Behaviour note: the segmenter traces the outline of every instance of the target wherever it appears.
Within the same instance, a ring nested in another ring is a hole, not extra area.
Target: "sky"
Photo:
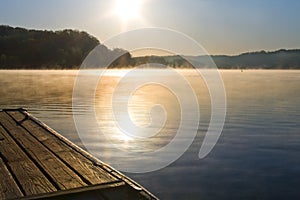
[[[289,49],[300,48],[300,11],[300,0],[128,0],[125,4],[120,0],[0,0],[0,24],[22,27],[33,29],[50,30],[58,30],[70,28],[85,31],[96,37],[102,42],[118,34],[130,30],[148,27],[158,27],[170,29],[186,34],[202,45],[209,54],[216,55],[236,55],[244,52],[265,50],[270,51],[285,48]]]

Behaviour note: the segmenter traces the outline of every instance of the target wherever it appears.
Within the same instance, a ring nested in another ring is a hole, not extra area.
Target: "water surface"
[[[209,122],[210,114],[210,99],[204,82],[192,70],[181,71],[193,87],[199,101],[199,107],[201,112],[200,123],[198,134],[194,142],[181,158],[166,168],[151,173],[127,174],[162,199],[300,199],[298,188],[300,184],[300,83],[300,71],[288,70],[247,70],[243,72],[236,70],[227,70],[221,71],[226,90],[228,107],[226,120],[223,132],[217,144],[211,153],[204,159],[198,159],[198,152]],[[51,70],[25,71],[2,70],[0,74],[0,108],[13,108],[24,107],[41,120],[83,148],[73,122],[72,112],[78,114],[85,115],[87,106],[85,101],[72,111],[72,95],[74,82],[78,71]],[[112,70],[103,77],[96,91],[95,103],[99,125],[107,134],[112,134],[113,142],[120,145],[120,149],[137,152],[150,151],[166,144],[171,140],[180,120],[180,108],[175,96],[166,89],[155,85],[146,85],[135,92],[130,102],[129,108],[132,120],[141,127],[150,123],[149,110],[153,104],[163,104],[168,115],[165,128],[153,141],[134,141],[118,137],[118,130],[112,117],[111,102],[111,97],[115,87],[124,72]],[[95,143],[91,137],[90,145],[94,145],[99,151],[99,155],[106,153],[105,149],[110,148],[105,140]],[[130,165],[129,161],[125,160],[114,160],[115,164]],[[161,78],[176,82],[172,77],[165,76]],[[87,127],[87,130],[94,131],[92,127]],[[158,77],[161,73],[157,69]]]

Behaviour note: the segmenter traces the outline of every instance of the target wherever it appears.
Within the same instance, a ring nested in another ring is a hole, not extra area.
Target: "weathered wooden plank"
[[[4,136],[0,133],[0,141],[4,140]]]
[[[101,195],[105,197],[105,199],[116,200],[131,199],[140,200],[138,199],[145,200],[147,199],[149,200],[153,199],[148,195],[142,191],[138,191],[134,189],[128,185],[123,186],[125,187],[114,188],[116,189],[110,188],[106,190],[102,191],[101,190]]]
[[[24,118],[20,118],[21,121],[19,122],[27,121],[24,119],[29,119],[29,118],[41,127],[48,131],[50,134],[56,137],[61,141],[66,144],[73,149],[78,152],[83,156],[97,165],[106,171],[109,172],[116,171],[110,167],[112,166],[110,166],[96,158],[79,147],[64,137],[48,126],[30,114],[24,109],[22,108],[19,109],[5,109],[4,111],[9,113],[14,112],[20,113],[27,117]]]
[[[14,174],[17,180],[20,184],[25,194],[29,195],[52,192],[56,191],[56,189],[39,169],[27,156],[14,141],[0,124],[0,132],[4,139],[1,141],[0,150],[2,156],[5,157],[6,162]],[[1,173],[4,173],[5,169],[1,169]],[[0,112],[0,118],[4,115]],[[5,187],[2,185],[1,183],[1,187]]]
[[[24,200],[33,200],[37,199],[50,200],[72,200],[76,199],[78,200],[82,199],[109,200],[107,199],[112,200],[112,198],[108,198],[104,197],[103,193],[110,190],[114,190],[118,191],[121,188],[126,187],[125,183],[121,181],[116,181],[118,182],[107,183],[105,184],[95,185],[79,188],[67,190],[64,190],[53,193],[39,195],[29,196],[21,199]]]
[[[118,179],[102,169],[98,166],[94,165],[93,163],[82,156],[79,155],[79,154],[72,151],[67,151],[65,152],[59,152],[58,155],[59,156],[72,166],[72,168],[78,172],[79,173],[92,184],[99,184],[112,182],[118,180]]]
[[[50,150],[59,157],[92,184],[99,184],[116,181],[118,179],[110,174],[99,166],[95,166],[95,164],[81,154],[65,143],[48,131],[39,125],[29,118],[26,120],[22,120],[26,117],[23,113],[16,111],[12,111],[8,113],[17,121],[22,121],[22,126],[28,130],[33,135]]]
[[[96,199],[158,199],[144,188],[132,180],[86,152],[72,143],[49,127],[32,116],[23,109],[14,110],[13,108],[9,110],[5,110],[7,119],[11,125],[23,130],[23,132],[19,138],[16,134],[9,133],[29,156],[32,160],[32,149],[25,148],[24,144],[19,142],[24,132],[31,137],[27,142],[32,140],[36,142],[33,145],[37,143],[41,145],[52,155],[72,170],[86,183],[91,183],[90,186],[79,187],[47,193],[47,194],[41,196],[40,194],[32,196],[23,197],[22,199],[46,199],[50,200],[63,199],[87,199],[85,198]],[[15,163],[19,163],[20,158],[16,157]],[[45,167],[39,165],[40,159],[36,164],[41,168]],[[111,187],[103,188],[102,187],[111,184]],[[47,170],[43,169],[44,174],[48,174]],[[113,185],[116,183],[121,184],[122,185]],[[0,114],[0,124],[2,122]],[[50,180],[54,181],[51,177]],[[111,182],[113,180],[116,182]]]
[[[0,199],[8,199],[19,198],[23,196],[23,195],[20,189],[13,178],[13,177],[7,168],[7,167],[1,157],[0,158],[0,183],[1,187],[0,188]],[[0,141],[0,145],[2,145],[1,143]]]
[[[3,112],[0,115],[0,123],[2,123],[10,133],[13,138],[21,145],[31,158],[35,160],[36,164],[48,174],[52,181],[52,183],[57,185],[61,189],[69,189],[79,187],[86,186],[87,184],[83,182],[84,181],[68,167],[52,153],[47,149],[37,140],[23,128],[21,126],[17,125],[15,121],[8,115]]]

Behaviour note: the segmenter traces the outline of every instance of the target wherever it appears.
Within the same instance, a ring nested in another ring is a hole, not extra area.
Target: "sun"
[[[120,17],[121,19],[122,20],[126,22],[130,20],[132,20],[140,18],[141,7],[142,5],[142,0],[115,0],[115,4],[114,13]]]

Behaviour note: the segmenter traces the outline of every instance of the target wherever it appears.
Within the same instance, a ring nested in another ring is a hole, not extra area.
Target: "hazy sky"
[[[69,28],[83,30],[95,36],[101,41],[107,40],[109,38],[124,31],[144,27],[162,27],[176,30],[186,34],[194,39],[198,42],[211,54],[236,54],[247,51],[266,50],[273,50],[283,48],[300,48],[300,0],[140,0],[139,15],[127,20],[127,26],[125,19],[113,12],[115,10],[116,4],[114,0],[1,0],[0,9],[0,24],[30,28],[35,29],[47,29],[56,30]]]

